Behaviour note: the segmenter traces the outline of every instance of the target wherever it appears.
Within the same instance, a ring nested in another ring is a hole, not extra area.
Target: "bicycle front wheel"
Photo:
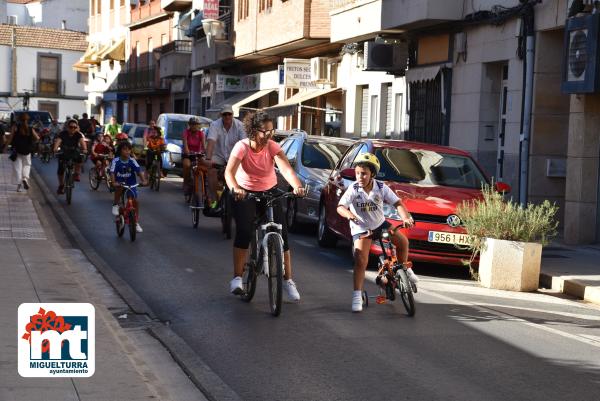
[[[281,312],[282,304],[283,269],[283,251],[282,244],[279,237],[270,234],[267,241],[267,251],[269,275],[268,280],[269,294],[270,308],[273,316],[279,316]]]
[[[118,237],[122,237],[124,233],[125,227],[125,220],[122,214],[120,214],[115,220],[116,230]]]
[[[397,273],[398,286],[398,290],[403,303],[407,312],[408,316],[415,316],[415,307],[414,298],[411,285],[407,273],[403,269],[399,269]]]
[[[136,215],[134,210],[130,210],[129,213],[128,217],[129,223],[129,229],[130,239],[133,243],[135,241],[137,232],[136,229]]]
[[[97,190],[100,184],[98,174],[96,167],[92,167],[89,171],[89,180],[90,188],[93,190]]]
[[[65,192],[66,196],[67,204],[70,205],[72,200],[73,178],[73,173],[69,170],[68,169],[65,175]]]
[[[197,228],[199,223],[200,210],[199,205],[200,207],[200,201],[198,195],[194,192],[191,196],[190,205],[190,209],[192,214],[192,218],[193,228]]]
[[[157,193],[158,192],[160,188],[161,176],[162,174],[161,169],[158,163],[157,163],[155,167],[155,174],[154,189]]]

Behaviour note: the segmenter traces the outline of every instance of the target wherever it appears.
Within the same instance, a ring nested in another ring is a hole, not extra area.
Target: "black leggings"
[[[252,238],[254,228],[253,224],[257,216],[266,214],[266,202],[258,202],[254,199],[243,199],[245,200],[233,201],[233,216],[235,220],[236,230],[234,242],[234,247],[241,249],[248,249]],[[281,200],[277,200],[273,205],[274,219],[276,223],[282,224],[282,236],[284,244],[284,251],[289,251],[288,238],[288,231],[286,221],[281,204]]]

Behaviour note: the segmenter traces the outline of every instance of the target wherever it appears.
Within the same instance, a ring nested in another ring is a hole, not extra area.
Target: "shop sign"
[[[316,83],[311,80],[311,71],[310,60],[298,59],[284,59],[284,86],[288,88],[316,88]]]
[[[218,19],[219,15],[219,0],[204,0],[203,7],[203,18],[206,19]]]
[[[243,76],[225,75],[218,74],[217,77],[217,92],[243,92],[259,90],[259,74],[247,75]]]

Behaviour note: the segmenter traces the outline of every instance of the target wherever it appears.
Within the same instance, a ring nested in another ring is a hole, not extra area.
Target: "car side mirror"
[[[502,182],[496,182],[495,185],[495,190],[500,193],[510,193],[512,188],[511,187],[509,184]]]
[[[340,173],[340,176],[345,179],[352,180],[352,181],[356,180],[356,178],[355,169],[351,168],[345,168],[347,169],[343,169]]]

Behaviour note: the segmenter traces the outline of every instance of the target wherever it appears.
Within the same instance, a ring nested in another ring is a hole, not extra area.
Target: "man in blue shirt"
[[[112,209],[112,213],[115,217],[119,215],[119,208],[118,204],[123,190],[123,185],[128,186],[134,186],[137,182],[136,174],[139,177],[142,185],[146,185],[145,177],[142,175],[140,166],[135,159],[131,158],[132,146],[129,142],[121,142],[117,148],[116,155],[111,164],[110,170],[112,182],[115,189],[114,198]],[[137,188],[132,188],[127,192],[127,196],[133,198],[134,206],[136,211],[136,215],[139,219],[139,203],[137,199]],[[136,231],[141,233],[143,231],[139,223],[136,220]]]

